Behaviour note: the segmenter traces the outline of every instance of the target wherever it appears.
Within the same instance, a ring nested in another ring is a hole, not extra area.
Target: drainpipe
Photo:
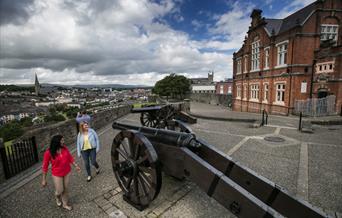
[[[310,83],[310,98],[312,98],[313,92],[313,83],[314,69],[316,62],[315,58],[313,61],[312,68],[311,76]]]
[[[288,72],[290,76],[290,83],[289,98],[288,112],[287,116],[288,115],[290,114],[291,102],[292,100],[291,99],[292,85],[292,65],[291,68],[291,72]]]
[[[293,66],[294,62],[293,64],[294,54],[294,45],[296,37],[293,37],[292,45],[291,58],[291,71],[288,67],[287,71],[289,72],[287,72],[290,76],[289,98],[288,113],[287,115],[291,114],[290,113],[291,104],[292,98],[291,100],[292,84],[292,78]]]

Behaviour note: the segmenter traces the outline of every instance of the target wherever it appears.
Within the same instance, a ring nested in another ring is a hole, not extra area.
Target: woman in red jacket
[[[71,167],[70,165],[73,164],[78,172],[80,172],[80,167],[75,163],[73,158],[68,149],[64,144],[64,140],[63,136],[59,135],[54,135],[51,141],[50,147],[44,154],[43,164],[42,169],[43,172],[42,183],[43,188],[47,185],[46,176],[48,169],[50,161],[52,166],[51,168],[52,174],[52,178],[54,183],[55,189],[55,194],[57,206],[62,206],[63,203],[63,208],[68,210],[72,210],[72,207],[68,205],[68,187],[70,175]]]

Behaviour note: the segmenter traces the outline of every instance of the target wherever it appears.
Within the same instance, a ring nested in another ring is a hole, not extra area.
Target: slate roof
[[[268,35],[272,35],[272,31],[274,30],[274,34],[276,35],[278,34],[280,29],[283,22],[283,20],[281,19],[265,19],[265,20],[267,24],[265,26],[266,32],[267,30]]]
[[[302,25],[304,22],[316,8],[316,2],[314,2],[309,5],[303,8],[283,19],[265,19],[266,23],[265,28],[269,35],[271,35],[274,28],[274,34],[277,35],[289,30],[293,28],[298,25]]]

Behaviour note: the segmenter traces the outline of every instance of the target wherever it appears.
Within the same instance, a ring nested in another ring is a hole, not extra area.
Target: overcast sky
[[[239,49],[250,24],[250,15],[253,8],[259,8],[263,10],[263,15],[268,18],[283,18],[295,11],[313,2],[313,0],[255,0],[251,1],[215,0],[162,0],[158,1],[138,0],[0,0],[0,84],[26,84],[34,82],[34,73],[37,73],[40,83],[69,84],[110,84],[117,83],[121,84],[152,85],[171,72],[191,77],[206,77],[209,71],[215,71],[214,80],[218,81],[232,76],[232,54]]]

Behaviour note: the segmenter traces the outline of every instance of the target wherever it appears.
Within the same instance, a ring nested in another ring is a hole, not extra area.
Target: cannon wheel
[[[159,117],[164,121],[170,120],[174,119],[175,114],[175,110],[173,106],[172,105],[168,105],[164,107],[160,110],[160,112]]]
[[[158,157],[156,152],[152,145],[144,135],[135,131],[124,130],[117,134],[113,141],[111,156],[113,171],[121,189],[124,194],[123,199],[141,211],[146,208],[152,200],[156,198],[160,190],[162,181],[161,168],[158,161]]]
[[[141,125],[148,127],[152,127],[153,128],[157,127],[157,126],[159,123],[159,119],[156,112],[154,111],[150,111],[152,112],[142,112],[140,118]]]

